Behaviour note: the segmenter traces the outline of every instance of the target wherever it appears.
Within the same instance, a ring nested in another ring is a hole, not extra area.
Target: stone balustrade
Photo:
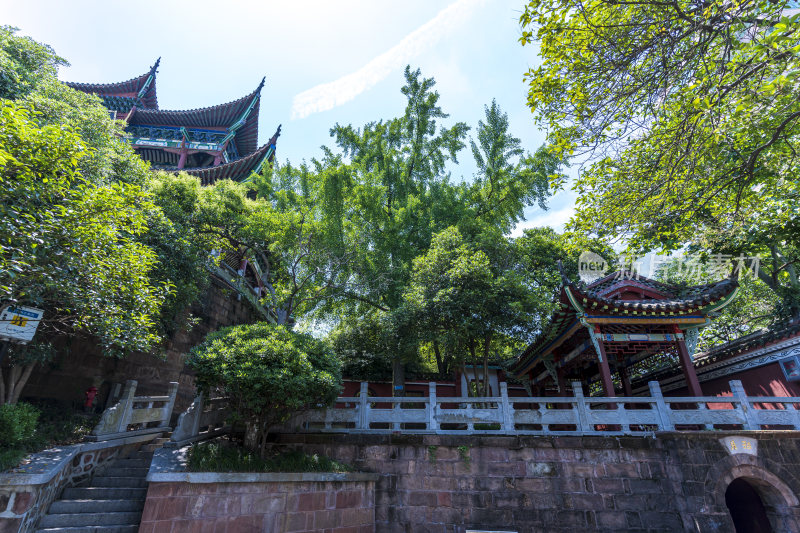
[[[170,382],[167,396],[135,396],[137,381],[128,379],[125,384],[120,400],[113,406],[104,411],[99,422],[87,440],[109,440],[139,434],[161,433],[169,430],[169,423],[178,390],[178,382]]]
[[[436,383],[430,382],[428,397],[368,397],[367,383],[362,383],[359,397],[338,397],[335,407],[309,412],[296,419],[285,429],[314,432],[476,434],[548,435],[648,435],[658,431],[727,429],[732,430],[784,429],[800,431],[800,397],[747,397],[740,381],[731,381],[732,397],[664,397],[657,382],[649,382],[650,397],[585,397],[580,383],[573,383],[573,397],[508,397],[506,383],[500,383],[501,396],[495,397],[436,397]]]
[[[230,413],[227,398],[213,398],[206,401],[201,393],[195,399],[189,408],[179,416],[168,446],[170,447],[181,446],[195,441],[207,439],[227,432],[230,428],[225,423]]]

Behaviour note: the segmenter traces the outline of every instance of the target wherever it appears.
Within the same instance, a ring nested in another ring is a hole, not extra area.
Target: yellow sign
[[[15,326],[21,327],[25,327],[28,321],[28,319],[23,317],[19,315],[12,315],[12,317],[10,321],[10,325]]]

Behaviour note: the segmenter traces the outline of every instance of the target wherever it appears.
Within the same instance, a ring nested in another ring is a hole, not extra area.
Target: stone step
[[[109,467],[112,468],[145,468],[149,469],[151,459],[139,458],[125,458],[123,459],[118,459],[112,463]]]
[[[93,499],[97,500],[106,499],[104,500],[117,499],[144,500],[147,492],[147,488],[119,488],[97,487],[87,487],[77,488],[76,487],[64,489],[61,498],[67,500]]]
[[[41,519],[39,525],[42,528],[57,528],[85,526],[107,526],[134,525],[138,526],[141,516],[141,512],[108,512],[104,513],[81,513],[59,514],[48,514]]]
[[[103,471],[103,476],[112,477],[145,477],[149,471],[149,467],[138,467],[134,468],[126,467],[117,467],[115,464]]]
[[[117,512],[142,512],[144,505],[144,500],[91,500],[84,499],[80,500],[59,500],[52,503],[49,512],[55,514],[78,513],[94,513]]]
[[[100,476],[95,476],[91,482],[90,487],[101,487],[124,488],[147,488],[148,484],[145,477],[122,477],[104,475]]]
[[[38,529],[36,533],[138,533],[139,527],[138,525],[113,525],[109,526],[96,526],[52,528]]]

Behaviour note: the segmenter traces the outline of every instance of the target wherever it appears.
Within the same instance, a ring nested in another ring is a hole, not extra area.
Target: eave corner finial
[[[271,145],[275,145],[278,137],[281,135],[281,131],[282,125],[279,125],[275,133],[270,140],[268,144]]]

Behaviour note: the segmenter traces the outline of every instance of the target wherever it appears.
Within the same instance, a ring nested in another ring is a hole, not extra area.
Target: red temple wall
[[[770,396],[785,397],[800,396],[800,382],[788,382],[785,377],[778,363],[774,362],[763,366],[729,374],[725,376],[707,381],[702,381],[702,373],[699,377],[701,387],[705,396],[727,396],[731,395],[729,380],[741,380],[747,396]],[[683,396],[688,395],[687,389],[683,387],[665,394],[669,396]]]

